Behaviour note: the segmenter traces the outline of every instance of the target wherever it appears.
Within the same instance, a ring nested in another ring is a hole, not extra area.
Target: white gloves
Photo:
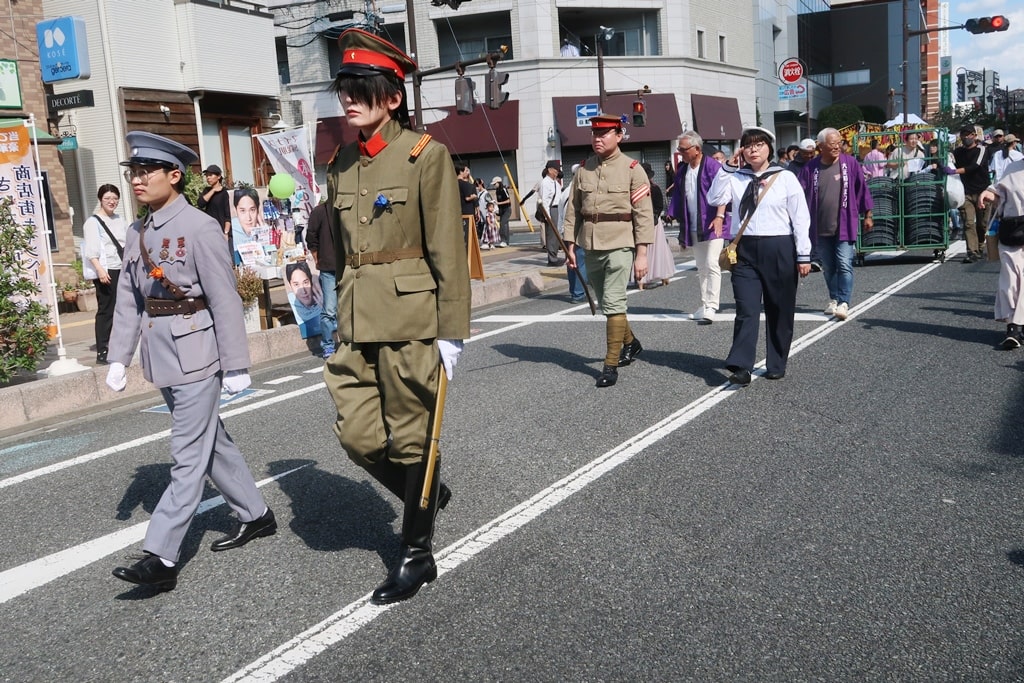
[[[225,373],[223,377],[222,384],[223,389],[230,395],[236,394],[242,391],[251,385],[251,380],[247,370],[232,370]]]
[[[116,392],[122,392],[126,387],[127,382],[126,375],[126,368],[124,364],[118,362],[114,362],[110,364],[106,379],[106,383],[109,388]]]
[[[453,372],[459,356],[463,349],[464,345],[463,340],[458,340],[438,339],[437,342],[442,362],[444,366],[447,377],[450,381],[453,377]]]

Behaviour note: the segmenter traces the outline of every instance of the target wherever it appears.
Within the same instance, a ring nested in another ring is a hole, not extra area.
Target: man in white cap
[[[813,159],[817,148],[817,144],[815,140],[810,138],[805,138],[799,142],[799,150],[793,159],[786,168],[797,175],[801,172],[805,165]]]
[[[499,242],[498,247],[507,247],[510,241],[509,225],[511,209],[511,197],[500,176],[496,176],[492,178],[490,186],[493,191],[493,195],[498,209],[499,227]]]

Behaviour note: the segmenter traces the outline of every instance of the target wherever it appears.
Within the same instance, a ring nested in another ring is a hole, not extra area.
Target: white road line
[[[276,379],[263,382],[263,384],[270,385],[277,385],[301,379],[301,376],[297,375],[288,375]]]
[[[323,364],[316,366],[302,372],[305,374],[313,374],[318,373],[322,374],[324,370]]]
[[[564,311],[555,314],[537,315],[492,315],[477,319],[474,323],[522,323],[526,324],[550,322],[595,322],[605,324],[605,318],[588,315],[566,315]],[[691,314],[683,313],[674,314],[664,313],[654,314],[629,314],[629,322],[696,322]],[[794,319],[799,322],[824,322],[830,318],[822,313],[797,313]],[[731,322],[736,318],[734,313],[720,313],[715,315],[715,322]],[[761,320],[766,319],[762,313]]]
[[[492,520],[438,553],[437,560],[439,576],[453,570],[606,474],[692,421],[739,390],[727,382],[616,447],[502,515]],[[373,606],[367,594],[225,679],[221,683],[276,681],[354,633],[395,605]],[[941,265],[935,262],[918,270],[871,297],[851,311],[851,318],[871,308]],[[843,323],[831,321],[803,336],[793,344],[791,355],[838,329]]]
[[[140,542],[145,536],[150,522],[146,521],[41,558],[0,573],[0,605],[29,591],[86,566],[135,543]],[[223,497],[217,496],[201,503],[196,514],[200,515],[225,503]],[[310,465],[310,463],[257,482],[257,487],[261,487]]]
[[[169,436],[172,432],[168,429],[142,437],[47,466],[26,472],[15,476],[0,480],[0,489],[15,485],[42,476],[94,460],[155,442]],[[235,408],[221,413],[221,418],[225,419],[271,405],[324,388],[326,383],[321,382],[314,385]]]

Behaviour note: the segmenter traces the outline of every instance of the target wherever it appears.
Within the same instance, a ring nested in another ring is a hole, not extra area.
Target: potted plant
[[[63,301],[67,303],[76,303],[78,296],[78,287],[76,283],[72,282],[62,282],[60,286]]]
[[[96,291],[93,282],[88,280],[80,280],[78,284],[77,299],[77,306],[79,311],[85,312],[98,310],[98,303]]]
[[[244,265],[235,268],[236,280],[236,289],[242,301],[247,333],[260,330],[259,299],[264,291],[264,284],[262,278],[253,268]]]

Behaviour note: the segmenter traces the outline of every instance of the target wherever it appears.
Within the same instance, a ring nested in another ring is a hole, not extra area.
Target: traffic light
[[[1003,15],[996,15],[989,17],[970,18],[964,23],[964,28],[972,34],[977,34],[1006,31],[1009,27],[1009,20]]]
[[[493,68],[489,70],[487,77],[488,84],[487,93],[487,105],[492,109],[499,109],[508,99],[510,94],[503,91],[502,88],[508,81],[510,74],[497,71]]]
[[[644,99],[637,99],[633,101],[632,116],[632,125],[635,127],[642,127],[646,126],[646,109]]]
[[[456,110],[459,115],[472,114],[476,105],[474,92],[475,90],[475,85],[472,79],[458,76],[455,81],[455,88]]]

